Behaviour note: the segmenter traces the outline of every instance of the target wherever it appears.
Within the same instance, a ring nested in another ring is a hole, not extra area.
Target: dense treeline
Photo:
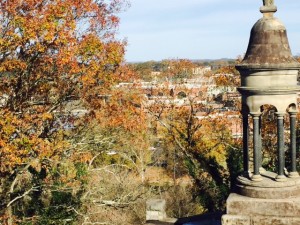
[[[153,74],[157,73],[157,72],[161,73],[161,77],[156,75],[156,78],[163,79],[168,76],[171,68],[177,67],[177,72],[171,71],[175,78],[190,78],[192,75],[191,70],[192,68],[209,66],[212,67],[214,72],[221,68],[234,66],[236,64],[236,60],[227,59],[221,60],[198,60],[176,59],[167,59],[160,61],[148,61],[144,62],[128,63],[131,70],[138,74],[139,77],[144,81],[149,81],[153,80]]]

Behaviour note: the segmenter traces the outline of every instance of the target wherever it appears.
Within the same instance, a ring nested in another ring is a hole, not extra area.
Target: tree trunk
[[[7,220],[7,225],[13,225],[13,218],[12,205],[8,206],[6,210]]]

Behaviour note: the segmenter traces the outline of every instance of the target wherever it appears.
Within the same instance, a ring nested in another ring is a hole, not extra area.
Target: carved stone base
[[[222,217],[222,225],[287,225],[300,225],[300,197],[280,199],[267,199],[253,198],[232,193],[227,200],[227,214]]]
[[[240,216],[228,215],[224,215],[222,218],[222,225],[299,225],[300,223],[300,218],[298,217],[281,217],[261,216]]]
[[[237,193],[245,196],[254,198],[271,199],[277,199],[290,198],[300,196],[300,177],[295,176],[289,177],[283,176],[283,181],[278,181],[278,177],[277,174],[270,172],[266,171],[261,174],[261,181],[255,181],[247,176],[240,176],[237,178],[236,191]]]

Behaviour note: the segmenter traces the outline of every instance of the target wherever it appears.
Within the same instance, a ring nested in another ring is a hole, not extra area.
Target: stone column
[[[278,174],[276,178],[276,181],[285,181],[286,179],[285,175],[284,174],[285,163],[284,142],[284,113],[277,112],[276,114],[277,118],[277,139],[278,157]]]
[[[260,116],[259,119],[259,137],[258,141],[259,141],[258,143],[259,147],[258,156],[259,172],[261,173],[265,172],[265,170],[262,166],[262,116]]]
[[[249,177],[249,141],[249,125],[248,116],[248,112],[244,111],[242,111],[243,123],[243,171],[244,169],[243,174],[245,177]]]
[[[295,111],[291,112],[289,112],[290,118],[290,145],[291,163],[291,170],[289,174],[290,179],[291,178],[295,178],[300,176],[299,175],[297,171],[296,158],[296,118],[297,112]]]
[[[260,149],[260,134],[259,130],[260,130],[259,122],[261,113],[251,113],[251,115],[253,119],[253,156],[254,170],[253,174],[251,178],[252,181],[261,181],[262,179],[262,178],[259,171],[260,167],[260,154],[261,156]]]

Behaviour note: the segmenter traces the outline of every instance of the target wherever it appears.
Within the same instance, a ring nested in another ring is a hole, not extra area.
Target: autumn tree
[[[197,197],[199,201],[207,210],[212,211],[224,209],[223,208],[229,188],[230,176],[227,165],[227,152],[234,144],[230,132],[227,127],[229,123],[222,115],[222,117],[210,118],[208,115],[207,118],[199,119],[196,116],[197,110],[195,109],[196,105],[189,105],[187,108],[176,111],[172,113],[172,118],[162,120],[162,126],[166,129],[166,133],[175,145],[177,158],[177,162],[181,163],[185,166],[188,173],[192,178],[197,188],[198,192]]]
[[[235,68],[234,66],[226,66],[220,68],[214,72],[214,78],[217,86],[223,86],[236,87],[240,85],[240,77],[239,73]]]
[[[148,82],[153,80],[166,81],[166,79],[171,80],[177,80],[190,78],[194,75],[192,69],[196,67],[198,65],[187,59],[167,59],[169,60],[164,60],[156,62],[157,61],[150,61],[138,63],[132,63],[128,65],[138,76],[141,80],[146,81]]]
[[[93,223],[105,223],[115,225],[120,224],[126,224],[143,223],[145,219],[145,211],[143,210],[146,198],[151,194],[147,184],[145,173],[149,162],[151,162],[151,155],[149,150],[150,144],[150,135],[147,128],[147,123],[144,122],[144,113],[141,109],[131,102],[129,96],[125,99],[123,94],[121,101],[115,101],[111,98],[106,110],[102,110],[103,115],[97,114],[100,120],[94,119],[94,126],[90,125],[87,129],[82,130],[83,134],[78,135],[78,140],[75,141],[80,151],[80,156],[91,155],[92,157],[88,162],[87,172],[88,174],[88,183],[85,188],[86,191],[81,199],[83,206],[86,210],[80,210],[81,218],[80,222]],[[115,95],[110,97],[116,97]]]
[[[168,60],[164,60],[161,62],[162,66],[162,72],[161,77],[166,79],[166,78],[170,80],[179,80],[183,79],[190,78],[193,76],[192,69],[195,68],[195,64],[191,61],[186,59],[172,59]]]
[[[212,110],[208,110],[202,95],[192,88],[184,90],[187,96],[179,101],[176,95],[165,95],[160,98],[158,96],[156,101],[148,106],[148,113],[157,121],[156,130],[157,137],[160,141],[165,153],[166,159],[166,164],[165,166],[174,179],[174,183],[176,186],[176,179],[184,175],[189,175],[193,182],[195,191],[194,199],[205,209],[209,211],[223,210],[225,201],[229,192],[233,173],[231,167],[238,163],[233,161],[233,150],[238,151],[239,140],[234,140],[230,128],[235,121],[230,119],[232,112],[229,112],[219,115]],[[235,166],[239,169],[239,164]]]
[[[135,63],[131,63],[128,65],[138,76],[138,77],[144,81],[149,81],[153,80],[155,76],[152,75],[152,72],[160,73],[162,68],[162,63],[160,62],[152,61],[148,61],[146,62]]]
[[[3,223],[14,224],[24,220],[39,221],[44,224],[53,223],[59,224],[74,220],[80,206],[80,197],[84,191],[88,169],[95,158],[94,151],[85,151],[82,147],[87,143],[83,136],[89,126],[102,121],[103,116],[109,116],[115,125],[122,123],[115,110],[120,110],[120,99],[122,99],[123,109],[131,115],[141,115],[135,110],[129,111],[136,107],[134,99],[126,100],[128,96],[114,90],[114,85],[121,81],[129,81],[132,74],[123,66],[124,43],[115,38],[115,33],[120,19],[115,15],[126,6],[126,2],[121,0],[113,0],[109,1],[99,0],[76,1],[72,0],[5,0],[0,2],[0,149],[0,194],[1,200],[0,207],[1,219]],[[134,122],[124,123],[124,129],[131,127]]]

